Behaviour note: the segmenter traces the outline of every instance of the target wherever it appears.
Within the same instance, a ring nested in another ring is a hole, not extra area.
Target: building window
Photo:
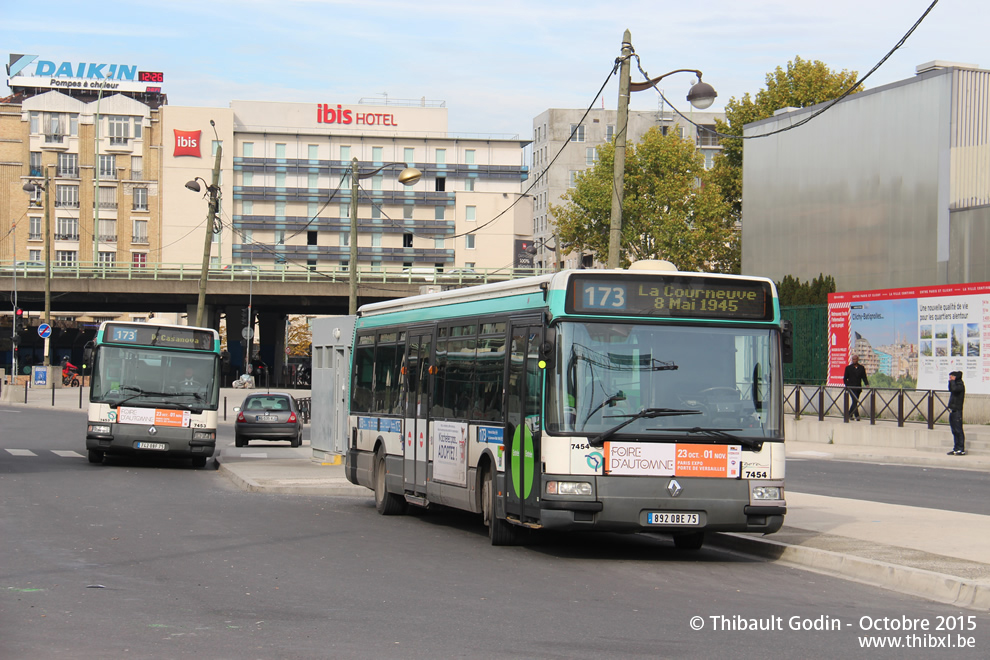
[[[409,204],[405,204],[403,207],[403,220],[413,220],[413,205]]]
[[[307,214],[309,218],[316,218],[319,212],[319,204],[316,202],[307,202]]]
[[[403,233],[403,248],[413,248],[413,233]]]
[[[79,229],[78,218],[58,217],[56,221],[56,229],[55,240],[79,241]]]
[[[380,220],[382,217],[382,211],[381,207],[377,204],[372,204],[371,211],[371,219],[376,220]]]
[[[147,263],[147,253],[139,252],[133,252],[132,255],[132,266],[138,268],[144,268]]]
[[[314,190],[318,188],[318,183],[319,177],[318,173],[308,173],[307,184],[309,189]]]
[[[42,240],[42,217],[29,217],[29,240]]]
[[[242,202],[242,215],[251,215],[253,212],[253,201],[247,200]]]
[[[275,157],[278,159],[286,159],[286,143],[275,143]]]
[[[286,182],[286,172],[275,172],[275,188],[285,188]]]
[[[311,231],[307,231],[307,246],[316,246],[318,243],[318,232],[314,230],[309,230]]]
[[[104,209],[117,209],[117,188],[114,186],[99,186],[99,208]]]
[[[465,180],[465,191],[469,192],[473,192],[475,189],[475,178],[470,177]]]
[[[339,218],[350,218],[350,203],[341,203],[339,209]]]
[[[74,250],[56,250],[55,257],[56,265],[62,267],[74,267],[77,263],[78,252]]]
[[[131,180],[143,180],[143,158],[140,156],[131,156]]]
[[[445,206],[435,206],[435,220],[445,220]]]
[[[102,242],[117,242],[116,219],[100,219],[99,224],[99,240]]]
[[[148,188],[133,188],[133,210],[146,211],[148,210]]]
[[[465,211],[465,221],[476,221],[476,206],[466,206]]]
[[[382,243],[382,235],[379,231],[372,234],[371,239],[371,243],[372,247],[381,247]]]
[[[132,242],[135,243],[148,244],[148,220],[133,220],[133,227]]]
[[[340,161],[351,161],[351,147],[349,146],[342,145],[339,147],[340,151]]]
[[[377,174],[372,177],[372,190],[378,190],[378,191],[382,190],[383,180],[383,175]]]
[[[79,187],[75,185],[56,185],[56,197],[55,204],[56,208],[79,208]]]
[[[349,232],[341,232],[339,239],[339,245],[343,247],[349,247],[350,243],[350,236]]]
[[[372,161],[376,163],[380,163],[384,161],[383,152],[383,147],[374,146],[376,147],[372,147]]]
[[[130,132],[131,118],[126,116],[118,116],[110,115],[108,118],[108,135],[111,145],[127,145],[130,137]]]
[[[575,187],[576,185],[577,176],[580,174],[580,171],[573,171],[569,171],[568,187],[571,188]]]
[[[319,145],[309,144],[308,147],[308,160],[315,161],[319,159]]]
[[[284,245],[285,241],[285,229],[276,229],[274,232],[274,245]]]
[[[211,157],[215,157],[217,153],[218,149],[222,148],[222,141],[214,140],[211,143]]]
[[[615,133],[615,125],[606,125],[606,130],[605,137],[606,141],[611,142],[614,137]]]
[[[32,176],[39,177],[43,175],[42,170],[42,156],[41,152],[30,152],[29,161],[29,175]]]
[[[699,125],[697,131],[697,139],[696,143],[698,147],[714,147],[720,145],[720,139],[717,133],[717,129],[716,125]]]
[[[475,249],[475,234],[466,234],[465,237],[465,249]]]
[[[572,124],[570,127],[570,141],[575,142],[585,142],[585,125],[576,125]]]
[[[476,150],[472,149],[466,149],[464,153],[464,162],[467,164],[475,164],[475,160]]]
[[[440,192],[445,191],[445,183],[446,177],[438,176],[435,180],[435,191]]]
[[[437,148],[435,152],[436,158],[436,164],[441,165],[446,163],[446,150]]]
[[[286,213],[286,201],[275,201],[275,207],[274,212],[276,217],[284,217]]]
[[[406,147],[404,150],[404,160],[407,166],[413,166],[414,162],[414,155],[415,151],[414,148]]]
[[[716,150],[708,149],[701,150],[704,157],[704,170],[710,170],[714,165],[714,159],[717,152]]]
[[[254,172],[242,172],[242,186],[253,186],[253,182]]]
[[[75,178],[79,178],[78,159],[78,154],[70,153],[59,153],[57,162],[56,175],[62,177]]]
[[[593,147],[587,147],[586,150],[586,165],[590,166],[594,166],[598,159],[597,149]]]
[[[114,267],[116,263],[116,251],[100,251],[98,254],[98,261],[101,266],[110,267]]]
[[[242,157],[249,158],[253,157],[253,152],[254,142],[243,142],[242,145]]]
[[[116,179],[117,174],[116,155],[100,155],[99,160],[99,174],[100,178]]]
[[[445,239],[441,238],[435,238],[434,241],[434,247],[435,249],[439,249],[441,250],[445,248]]]

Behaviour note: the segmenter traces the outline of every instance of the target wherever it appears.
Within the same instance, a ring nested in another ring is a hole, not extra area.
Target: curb
[[[720,533],[710,537],[705,542],[718,547],[737,551],[746,554],[797,565],[815,571],[857,581],[906,594],[970,609],[986,611],[990,608],[990,582],[970,580],[927,570],[893,564],[835,552],[828,550],[788,544],[768,539],[733,533]]]
[[[240,474],[234,469],[227,467],[227,462],[220,462],[218,470],[237,486],[245,491],[277,494],[347,497],[372,497],[372,491],[366,487],[355,485],[343,479],[331,479],[315,480],[311,478],[292,479],[286,478],[258,481]]]

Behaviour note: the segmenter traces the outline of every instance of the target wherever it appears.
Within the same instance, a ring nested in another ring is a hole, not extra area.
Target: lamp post
[[[697,74],[698,82],[688,91],[687,100],[697,109],[705,109],[711,106],[717,96],[714,88],[701,80],[702,76],[701,71],[692,69],[678,69],[641,83],[630,83],[630,59],[633,53],[630,30],[625,30],[623,38],[621,60],[617,120],[613,177],[613,187],[607,268],[618,269],[622,226],[622,206],[624,187],[624,170],[629,97],[630,93],[651,88],[661,79],[675,73],[689,72]]]
[[[405,168],[398,174],[398,180],[402,185],[409,186],[419,181],[422,176],[422,172],[414,167],[408,167],[406,163],[389,163],[368,172],[361,173],[358,169],[358,159],[353,157],[351,167],[351,197],[350,201],[349,262],[348,266],[349,284],[349,315],[354,316],[357,310],[357,232],[359,180],[368,178],[390,167],[401,166]]]
[[[210,257],[215,224],[220,202],[221,192],[219,184],[219,179],[221,166],[222,146],[218,142],[214,168],[212,174],[212,183],[208,184],[202,178],[197,177],[185,184],[186,188],[196,192],[201,192],[201,187],[197,181],[202,181],[206,187],[208,198],[208,215],[197,304],[196,321],[196,326],[203,327],[204,321],[205,301]]]
[[[29,182],[23,185],[22,189],[27,192],[36,192],[40,187],[44,192],[44,234],[45,256],[45,298],[44,323],[50,326],[51,322],[51,248],[49,200],[50,194],[50,186],[49,169],[44,167],[44,184]],[[43,366],[48,367],[50,363],[49,350],[49,341],[46,337],[45,344]]]

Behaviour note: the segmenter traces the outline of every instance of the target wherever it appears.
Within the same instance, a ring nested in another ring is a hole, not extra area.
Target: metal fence
[[[819,385],[824,385],[827,381],[828,341],[828,328],[827,305],[807,305],[780,308],[782,317],[792,322],[794,341],[794,361],[784,365],[784,382]]]
[[[891,388],[863,388],[860,394],[859,407],[861,415],[869,418],[870,423],[874,424],[879,420],[896,421],[899,428],[908,423],[925,423],[930,430],[938,422],[948,417],[947,403],[949,395],[948,391],[895,389]],[[841,387],[795,385],[785,389],[784,412],[799,418],[803,416],[816,416],[821,422],[827,418],[840,418],[849,422],[851,412],[852,398],[848,389]]]

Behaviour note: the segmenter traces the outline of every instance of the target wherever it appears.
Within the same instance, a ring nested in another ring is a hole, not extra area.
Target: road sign
[[[251,339],[253,336],[253,329],[249,327],[246,327],[242,329],[242,337],[245,339]]]
[[[45,338],[49,338],[52,332],[52,327],[48,324],[42,323],[38,328],[38,333],[40,337]]]

